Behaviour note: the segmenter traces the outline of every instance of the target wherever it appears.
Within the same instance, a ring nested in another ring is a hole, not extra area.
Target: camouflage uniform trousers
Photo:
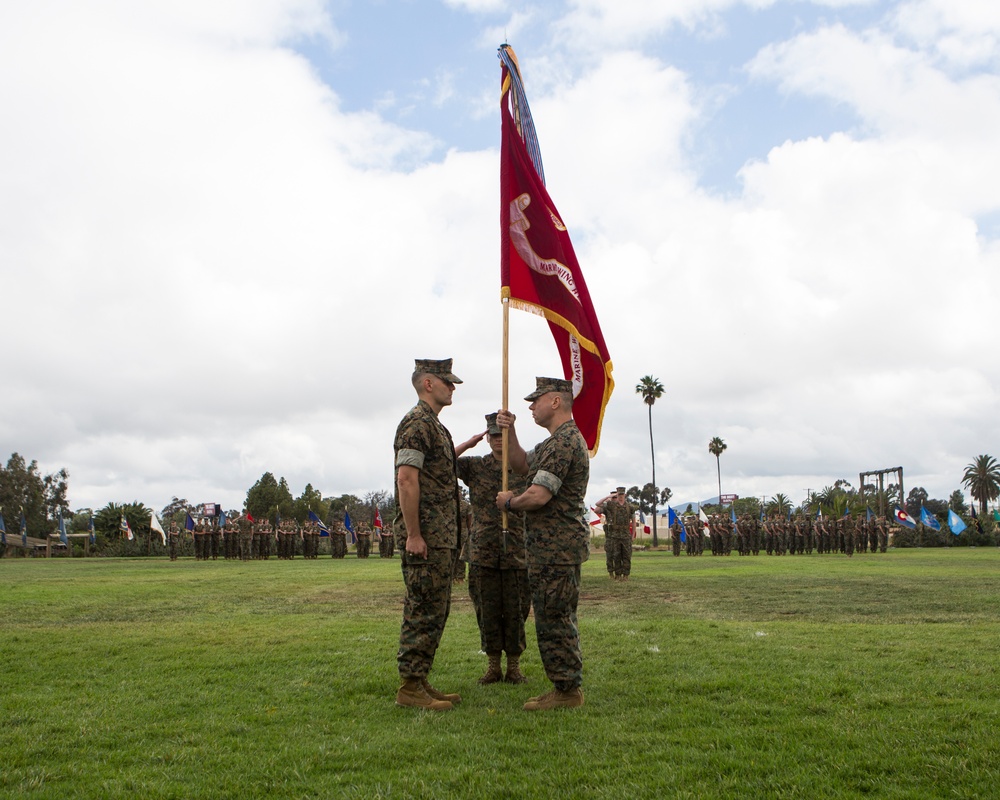
[[[469,593],[475,609],[481,640],[481,649],[487,653],[505,652],[509,656],[519,656],[526,648],[525,625],[531,606],[531,595],[527,569],[502,569],[469,564]]]
[[[371,537],[366,535],[360,535],[357,537],[356,552],[357,558],[362,558],[366,559],[370,556],[371,548]]]
[[[253,540],[253,535],[250,533],[240,533],[238,542],[240,559],[244,561],[248,561],[252,558]]]
[[[607,567],[609,575],[627,576],[630,574],[632,553],[631,546],[631,538],[627,535],[623,537],[619,535],[611,535],[606,538],[605,545]]]
[[[582,685],[582,657],[577,620],[577,610],[581,573],[581,565],[530,565],[529,572],[535,620],[536,634],[540,656],[548,678],[559,691],[569,691]]]
[[[413,556],[401,550],[402,572],[406,591],[397,657],[399,673],[402,680],[425,678],[430,672],[450,611],[452,588],[453,550],[449,548],[431,548],[426,559]]]
[[[220,552],[220,533],[216,531],[210,534],[210,540],[209,544],[210,548],[210,555],[212,560],[216,560]]]

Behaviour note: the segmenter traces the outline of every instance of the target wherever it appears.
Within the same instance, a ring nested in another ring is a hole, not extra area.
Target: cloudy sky
[[[648,373],[667,388],[653,410],[658,479],[682,502],[717,493],[710,438],[723,437],[722,491],[794,499],[862,471],[903,465],[906,483],[943,498],[959,486],[962,468],[980,453],[1000,454],[995,320],[1000,290],[1000,4],[971,0],[535,0],[168,0],[34,0],[0,5],[0,282],[4,331],[0,356],[0,459],[18,452],[48,472],[67,467],[73,508],[139,500],[158,510],[174,496],[237,507],[264,470],[286,478],[297,496],[308,482],[329,496],[391,487],[394,425],[414,401],[408,378],[414,357],[451,358],[464,382],[442,417],[458,441],[483,429],[482,415],[500,405],[498,45],[506,39],[517,51],[539,136],[549,189],[571,234],[613,358],[616,384],[592,471],[591,500],[619,483],[642,484],[649,476],[648,412],[633,388]],[[545,324],[533,315],[512,311],[512,398],[561,368]],[[543,437],[517,399],[527,445]]]

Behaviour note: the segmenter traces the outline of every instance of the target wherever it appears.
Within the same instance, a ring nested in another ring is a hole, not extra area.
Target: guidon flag
[[[922,524],[936,531],[940,531],[941,529],[940,522],[921,505],[920,515]]]
[[[916,529],[916,524],[908,514],[898,506],[896,506],[893,513],[894,521],[900,525],[912,529]]]
[[[592,456],[597,452],[604,412],[614,387],[611,359],[582,273],[567,230],[546,188],[539,147],[516,56],[506,43],[497,50],[502,65],[501,78],[501,298],[514,307],[541,315],[547,320],[561,359],[565,379],[573,381],[573,416]]]
[[[151,533],[155,532],[160,534],[163,546],[167,545],[167,537],[160,521],[156,516],[155,512],[151,511],[150,527]]]
[[[967,526],[964,522],[953,510],[949,509],[948,514],[948,524],[951,531],[956,536],[961,534],[961,532],[965,530]]]

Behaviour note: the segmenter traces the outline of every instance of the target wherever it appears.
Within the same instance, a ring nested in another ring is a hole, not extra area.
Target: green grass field
[[[676,558],[666,552],[636,553],[629,584],[608,581],[599,552],[585,565],[580,612],[586,704],[582,709],[533,714],[520,709],[526,697],[547,690],[530,624],[524,666],[528,686],[476,686],[485,666],[466,586],[460,585],[431,680],[441,689],[463,693],[463,705],[443,715],[395,708],[395,658],[402,592],[398,560],[212,562],[112,559],[0,560],[0,796],[39,798],[441,798],[823,797],[976,798],[996,796],[1000,767],[1000,550],[961,548],[844,556]]]

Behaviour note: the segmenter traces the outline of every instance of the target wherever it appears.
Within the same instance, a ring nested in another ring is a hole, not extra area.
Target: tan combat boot
[[[452,709],[452,703],[445,700],[438,700],[428,695],[423,687],[421,679],[411,678],[405,680],[397,693],[396,700],[396,705],[402,707],[410,707],[436,711],[444,711]]]
[[[577,687],[565,692],[555,689],[536,698],[532,698],[524,704],[523,708],[528,711],[543,710],[551,710],[559,708],[576,708],[584,705],[584,696],[581,688]]]
[[[477,682],[481,685],[489,685],[503,680],[503,675],[501,671],[501,652],[495,653],[488,653],[488,668],[486,672]]]
[[[519,665],[519,655],[513,655],[507,654],[507,669],[504,681],[508,683],[517,684],[526,683],[528,679],[521,671]]]
[[[436,700],[449,702],[453,705],[457,705],[461,703],[462,699],[460,695],[456,693],[442,693],[431,685],[425,677],[422,681],[423,688],[430,697]]]

